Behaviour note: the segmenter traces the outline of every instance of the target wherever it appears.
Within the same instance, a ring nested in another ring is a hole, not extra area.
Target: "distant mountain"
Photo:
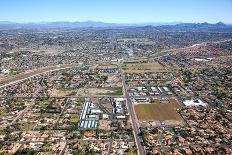
[[[0,24],[16,24],[14,22],[4,21],[0,21]]]
[[[0,21],[0,28],[3,29],[9,29],[28,28],[84,28],[91,27],[95,28],[100,27],[137,27],[150,25],[151,26],[169,25],[173,25],[181,23],[181,22],[160,23],[128,23],[123,24],[117,23],[109,23],[92,21],[80,22],[69,22],[65,21],[49,22],[30,23],[20,23],[4,21]]]
[[[144,23],[126,24],[110,23],[98,22],[94,21],[78,22],[68,22],[64,21],[50,22],[28,23],[18,23],[6,21],[0,21],[0,29],[16,29],[23,28],[28,29],[47,28],[86,28],[91,27],[95,28],[100,27],[142,27],[146,26],[157,27],[168,28],[187,29],[196,29],[220,28],[225,28],[229,26],[221,22],[215,23],[217,24],[201,23],[183,23],[179,22],[161,23]]]
[[[218,26],[225,26],[227,25],[222,22],[219,22],[215,24]]]
[[[118,24],[111,23],[97,22],[90,21],[84,22],[68,22],[64,21],[52,22],[48,22],[30,23],[17,23],[4,21],[0,21],[0,28],[7,28],[11,29],[24,28],[73,28],[90,27],[107,27],[118,26]]]
[[[227,25],[221,22],[215,23],[217,24],[212,24],[205,22],[203,23],[182,23],[174,25],[163,25],[154,27],[152,28],[159,29],[170,31],[174,30],[175,31],[225,31],[223,32],[228,31],[226,32],[230,31],[231,33],[232,29],[232,25]]]
[[[183,27],[198,28],[203,28],[218,27],[226,27],[227,25],[221,22],[219,22],[215,24],[210,24],[206,22],[202,23],[186,23],[178,24],[175,26]]]
[[[110,23],[99,22],[91,21],[87,21],[85,22],[57,22],[41,23],[32,23],[34,24],[41,27],[51,27],[58,28],[62,27],[73,28],[88,27],[108,27],[117,26],[120,24]]]

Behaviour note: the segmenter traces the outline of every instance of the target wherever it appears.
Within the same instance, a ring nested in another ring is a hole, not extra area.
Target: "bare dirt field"
[[[179,121],[183,120],[181,118],[176,111],[176,110],[181,107],[175,99],[170,99],[169,102],[165,103],[161,103],[145,104],[141,104],[135,105],[135,110],[137,117],[139,121],[146,121],[163,120],[175,120]]]
[[[55,90],[51,91],[50,96],[58,97],[67,96],[73,95],[71,96],[73,96],[77,93],[75,91],[65,90],[61,90],[53,89]]]
[[[122,88],[123,87],[116,87],[114,88],[83,88],[71,90],[60,90],[54,89],[50,91],[49,91],[51,96],[55,96],[59,97],[64,96],[95,96],[108,95],[119,96],[123,95]]]

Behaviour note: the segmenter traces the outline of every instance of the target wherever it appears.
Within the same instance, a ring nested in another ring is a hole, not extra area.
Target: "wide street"
[[[134,109],[130,99],[129,94],[128,94],[125,80],[125,76],[123,70],[122,71],[122,67],[120,64],[120,69],[122,81],[123,88],[124,94],[126,98],[127,106],[128,110],[131,120],[134,136],[138,151],[138,154],[140,155],[144,155],[145,153],[143,147],[141,143],[141,138],[139,137],[140,131],[137,123],[135,111],[132,109]]]

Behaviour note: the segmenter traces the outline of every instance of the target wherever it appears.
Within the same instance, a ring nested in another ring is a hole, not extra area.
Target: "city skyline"
[[[79,1],[70,0],[66,1],[62,0],[39,1],[37,0],[33,1],[25,0],[18,1],[14,0],[4,0],[0,2],[0,21],[8,21],[21,23],[34,22],[45,22],[66,21],[73,22],[78,21],[82,22],[87,21],[96,21],[108,23],[167,23],[174,22],[197,23],[207,22],[212,23],[216,23],[220,21],[228,24],[232,23],[230,16],[232,13],[232,0],[213,1],[209,0],[202,1],[196,0],[198,1],[190,0],[191,1],[178,0],[174,1],[168,0],[163,1],[159,0],[154,1],[150,0],[141,1],[141,0],[128,0],[124,1],[120,0],[105,1],[107,0],[97,1],[89,0],[83,1]]]

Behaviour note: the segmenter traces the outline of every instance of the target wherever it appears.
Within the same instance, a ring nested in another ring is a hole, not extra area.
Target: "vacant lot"
[[[50,96],[60,97],[63,96],[86,96],[91,95],[89,96],[102,95],[106,95],[119,96],[123,95],[122,88],[123,87],[108,87],[106,88],[82,88],[71,90],[66,90],[62,89],[60,90],[54,89],[50,91],[49,91]]]
[[[75,91],[67,90],[59,90],[55,89],[51,91],[50,96],[58,97],[67,96],[75,96],[76,94],[76,92]]]
[[[124,69],[126,73],[138,73],[153,72],[164,72],[168,71],[157,62],[148,62],[146,63],[126,63],[123,68]]]
[[[165,103],[160,103],[156,102],[151,104],[141,104],[135,105],[135,109],[137,116],[140,121],[146,121],[163,120],[176,120],[180,121],[181,119],[181,118],[176,112],[176,110],[180,107],[177,101],[173,99],[172,99]]]

